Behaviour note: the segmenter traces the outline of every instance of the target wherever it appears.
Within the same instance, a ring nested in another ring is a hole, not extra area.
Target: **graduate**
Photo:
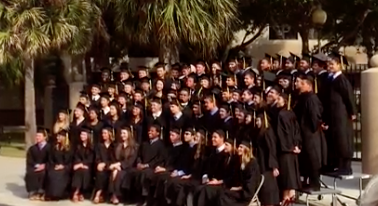
[[[172,99],[169,106],[170,114],[171,112],[169,119],[169,129],[171,130],[175,128],[187,128],[192,126],[190,120],[190,118],[184,113],[183,113],[181,105],[178,99]]]
[[[189,174],[189,167],[191,151],[187,144],[183,144],[181,136],[181,129],[170,129],[170,140],[173,147],[169,149],[167,162],[165,167],[159,166],[155,168],[156,182],[155,196],[154,197],[158,203],[163,204],[165,203],[165,182],[171,177],[181,177],[185,175]]]
[[[346,59],[338,53],[335,53],[330,56],[328,63],[328,68],[331,74],[328,94],[329,104],[323,106],[328,107],[325,111],[329,112],[325,117],[324,121],[328,130],[328,147],[333,149],[328,151],[332,159],[331,164],[336,170],[334,173],[338,175],[352,175],[351,161],[353,154],[353,127],[352,123],[356,118],[356,109],[352,87],[349,81],[342,71],[344,64],[347,64]]]
[[[69,132],[70,143],[72,144],[73,148],[76,148],[79,143],[81,142],[80,137],[81,130],[83,126],[87,124],[85,116],[84,117],[85,111],[85,106],[79,103],[76,107],[74,111],[74,118],[72,122],[70,123]]]
[[[25,180],[26,190],[28,192],[30,200],[44,200],[45,190],[45,182],[48,164],[49,154],[50,150],[50,146],[47,142],[47,133],[46,129],[42,128],[38,128],[35,137],[35,144],[28,149],[26,156],[26,172],[24,180]]]
[[[237,150],[237,153],[240,159],[240,166],[238,171],[238,175],[240,178],[239,186],[235,186],[230,188],[224,188],[223,194],[222,192],[216,205],[225,206],[248,206],[253,197],[258,186],[261,178],[259,168],[257,161],[252,154],[252,150],[248,141],[242,141]]]
[[[144,135],[144,117],[144,111],[143,104],[139,102],[137,102],[132,106],[131,117],[129,118],[128,125],[129,125],[133,136],[137,144],[139,145],[143,144],[141,143],[146,140],[143,135]]]
[[[279,190],[276,177],[279,175],[279,167],[277,158],[276,139],[273,129],[269,123],[268,115],[264,111],[257,114],[255,120],[255,127],[253,131],[252,142],[254,153],[260,169],[260,173],[264,176],[264,183],[259,193],[259,200],[263,206],[273,205],[277,205],[280,203]],[[245,142],[240,145],[246,144]]]
[[[225,142],[226,136],[224,130],[216,130],[212,135],[212,145],[216,148],[209,157],[207,161],[206,170],[205,168],[204,173],[202,176],[202,184],[196,187],[193,201],[194,205],[199,206],[212,205],[216,205],[216,201],[222,188],[223,180],[227,178],[226,174],[228,164],[227,163],[229,158],[230,152],[225,150],[226,147]]]
[[[93,175],[92,172],[92,167],[94,163],[95,157],[95,153],[94,149],[92,145],[92,137],[90,129],[86,127],[82,127],[80,134],[80,143],[76,146],[74,155],[73,166],[73,174],[71,186],[73,191],[72,198],[73,202],[83,201],[85,192],[87,192],[91,188]]]
[[[106,194],[108,186],[110,174],[111,175],[110,164],[114,162],[114,146],[115,148],[114,141],[114,128],[109,125],[105,125],[102,131],[101,137],[101,141],[95,148],[95,165],[94,163],[95,171],[95,177],[94,192],[95,190],[93,201],[96,204],[104,202],[104,197]]]
[[[73,153],[72,147],[69,141],[68,134],[67,130],[62,130],[56,134],[56,139],[55,143],[51,148],[49,155],[49,159],[48,163],[46,185],[46,200],[60,200],[67,197],[67,190],[70,183],[71,178],[70,174],[71,174],[72,167]]]
[[[91,106],[89,109],[89,113],[86,125],[86,127],[90,128],[91,132],[92,130],[93,141],[93,145],[96,146],[98,145],[101,139],[102,127],[103,129],[104,124],[103,122],[99,120],[100,111],[99,110],[97,107]]]
[[[161,139],[161,130],[159,125],[151,125],[148,130],[149,141],[142,144],[138,158],[137,163],[136,185],[135,186],[138,191],[142,193],[139,194],[142,196],[141,202],[144,203],[147,197],[153,197],[153,193],[151,193],[152,189],[154,185],[150,184],[153,183],[152,178],[154,178],[155,170],[158,168],[165,167],[167,160],[167,153],[166,148],[164,143]]]
[[[162,105],[163,107],[162,100],[159,98],[156,97],[151,100],[151,107],[150,111],[145,117],[145,123],[144,127],[147,128],[148,128],[153,125],[161,125],[159,126],[163,129],[161,136],[162,134],[163,139],[166,144],[169,144],[169,141],[166,137],[165,133],[168,133],[165,131],[168,127],[168,125],[166,111],[164,111]],[[148,137],[148,134],[145,134],[145,137]],[[161,130],[160,127],[159,130]]]
[[[298,100],[294,110],[301,130],[302,142],[302,151],[299,156],[301,176],[303,176],[306,184],[301,186],[313,190],[320,190],[320,169],[326,165],[326,151],[327,153],[326,142],[322,130],[321,123],[322,125],[322,114],[323,110],[322,105],[316,94],[312,91],[314,79],[312,75],[304,74],[300,74],[297,78],[295,84],[296,88],[299,92]],[[308,185],[307,183],[308,178]]]
[[[111,176],[109,186],[109,193],[112,195],[110,200],[112,204],[117,204],[120,202],[119,199],[124,193],[126,196],[124,201],[130,201],[131,195],[130,197],[132,186],[132,177],[136,170],[135,168],[138,155],[139,146],[134,137],[132,132],[130,128],[125,126],[121,127],[120,134],[120,140],[119,144],[115,148],[115,157],[113,162],[109,165],[109,169],[111,172]]]

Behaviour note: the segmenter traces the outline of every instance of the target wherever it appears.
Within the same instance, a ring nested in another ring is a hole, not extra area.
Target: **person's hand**
[[[170,176],[173,177],[177,177],[178,175],[178,174],[177,170],[174,170],[171,174]]]
[[[327,124],[326,126],[324,122],[321,126],[322,130],[328,130],[329,128],[329,126]]]
[[[165,168],[158,166],[155,168],[155,173],[159,173],[164,172],[167,170]]]
[[[352,115],[351,118],[351,120],[356,120],[357,116],[356,118],[356,115]]]
[[[234,191],[238,191],[242,190],[242,187],[233,187],[229,190]]]
[[[115,168],[115,170],[121,171],[122,169],[120,165],[116,165]]]
[[[273,168],[273,176],[275,177],[279,176],[279,171],[276,167],[274,170]]]
[[[139,170],[143,170],[144,169],[144,165],[140,163],[137,164],[137,169]]]
[[[78,169],[82,168],[82,164],[80,162],[79,164],[75,164],[73,168],[74,170],[78,170]]]
[[[190,179],[191,177],[191,175],[185,175],[180,178],[182,179]]]
[[[99,163],[97,166],[97,170],[99,171],[103,171],[106,165],[106,164],[102,162],[103,163]]]
[[[64,168],[64,166],[60,164],[59,165],[55,165],[54,169],[56,170],[60,170]]]
[[[295,146],[294,150],[292,151],[296,154],[298,154],[302,151],[297,147],[299,146]]]
[[[206,184],[211,185],[218,185],[222,184],[222,182],[215,179],[214,179],[210,181]]]
[[[82,165],[82,168],[84,169],[88,169],[90,168],[86,165]]]

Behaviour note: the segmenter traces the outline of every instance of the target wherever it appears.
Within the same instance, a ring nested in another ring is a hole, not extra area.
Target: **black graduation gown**
[[[133,132],[133,136],[136,142],[137,142],[139,146],[140,144],[141,146],[142,142],[146,141],[146,139],[144,139],[143,135],[144,130],[147,130],[147,128],[144,128],[144,125],[143,120],[138,121],[140,122],[135,123],[135,121],[131,119],[130,123],[129,121],[129,126],[132,127]]]
[[[169,130],[176,128],[181,129],[183,130],[187,128],[192,127],[191,123],[190,118],[183,113],[182,113],[180,117],[177,120],[175,116],[171,115],[170,114],[169,123]]]
[[[154,171],[157,166],[165,167],[167,161],[167,157],[168,157],[165,145],[162,140],[158,139],[151,143],[150,142],[146,142],[142,144],[137,162],[143,164],[148,164],[148,168],[136,172],[136,189],[142,190],[142,196],[147,196],[150,192],[151,187],[153,182],[154,175]]]
[[[101,108],[101,106],[100,102],[101,98],[99,98],[96,100],[94,100],[91,96],[91,101],[90,102],[91,106],[93,106],[99,109]]]
[[[114,128],[115,136],[115,137],[119,137],[120,135],[120,133],[121,127],[125,125],[125,121],[124,123],[121,119],[116,119],[118,120],[113,121],[115,120],[109,120],[108,119],[107,124],[113,127]],[[120,139],[115,139],[116,142],[120,141],[118,140]]]
[[[278,180],[279,186],[281,190],[296,189],[300,188],[300,178],[299,171],[298,158],[296,154],[292,152],[295,146],[300,146],[301,139],[299,126],[294,113],[283,108],[278,112],[278,116],[276,120],[276,125],[271,125],[275,127],[274,128],[277,139],[277,153],[279,168],[280,175],[278,176]]]
[[[66,194],[70,181],[72,166],[73,156],[73,152],[71,149],[67,150],[61,150],[54,146],[52,146],[49,155],[49,160],[47,174],[46,196],[49,198],[58,199],[63,199]],[[54,167],[58,165],[63,165],[64,167],[63,169],[57,170]]]
[[[224,181],[228,178],[229,173],[228,166],[228,161],[229,155],[223,151],[219,152],[214,151],[208,159],[207,163],[207,167],[204,175],[207,175],[209,180],[215,179]],[[223,185],[210,185],[202,184],[204,185],[197,186],[195,190],[193,202],[196,206],[216,205],[217,201],[217,197],[218,199],[220,194],[223,188]]]
[[[277,180],[273,175],[273,169],[277,168],[278,169],[279,167],[277,159],[276,142],[276,138],[273,129],[270,127],[265,129],[257,131],[257,133],[252,140],[254,148],[256,154],[256,158],[260,169],[261,174],[264,175],[264,183],[259,193],[259,199],[262,205],[278,205],[280,201],[279,194],[279,190]]]
[[[220,194],[220,197],[217,205],[224,206],[248,206],[254,195],[261,181],[261,177],[258,164],[255,159],[251,159],[250,163],[247,163],[244,169],[240,169],[239,171],[241,179],[241,183],[242,191],[232,191],[227,188]]]
[[[109,186],[109,192],[118,196],[122,196],[122,191],[123,189],[130,190],[132,187],[132,178],[135,174],[136,171],[136,167],[135,169],[138,153],[138,149],[139,149],[138,145],[134,146],[133,148],[129,146],[125,148],[123,144],[118,144],[116,150],[115,161],[112,163],[120,162],[121,166],[121,170],[117,172],[117,174],[114,180],[110,181]],[[126,156],[126,152],[130,152],[129,156]],[[117,153],[119,153],[118,156],[117,158]]]
[[[215,130],[220,129],[222,121],[221,120],[219,113],[219,109],[213,114],[212,114],[209,112],[205,113],[204,116],[204,125],[207,130],[210,133],[208,134],[212,134]]]
[[[147,142],[148,140],[148,136],[147,131],[148,133],[148,128],[152,125],[158,125],[162,128],[162,132],[163,138],[165,143],[169,142],[168,133],[169,135],[168,123],[166,114],[163,110],[159,117],[154,118],[151,114],[146,115],[144,123],[145,124],[144,128],[145,128],[144,138]]]
[[[47,142],[44,147],[40,149],[38,145],[39,144],[36,144],[30,147],[27,152],[26,159],[26,173],[24,178],[25,182],[26,189],[28,193],[40,193],[44,192],[45,187],[46,171],[48,167],[48,159],[50,150],[50,146]],[[39,164],[45,164],[45,170],[39,171],[35,171],[36,167]]]
[[[197,132],[200,129],[204,129],[205,127],[205,119],[204,115],[199,115],[201,116],[194,116],[193,115],[192,120],[191,122],[195,125],[193,125]]]
[[[189,101],[184,107],[181,103],[182,108],[183,106],[182,110],[185,115],[190,118],[194,117],[193,116],[192,107],[192,105]]]
[[[317,171],[321,169],[321,167],[326,165],[326,154],[327,150],[326,143],[321,127],[322,119],[321,120],[322,111],[322,107],[321,103],[316,94],[310,92],[299,95],[297,103],[294,109],[301,130],[302,144],[302,149],[299,158],[301,175],[306,177],[313,171]]]
[[[74,121],[70,123],[69,137],[72,148],[76,148],[80,142],[80,134],[83,126],[88,124],[87,123],[85,119],[83,121],[77,124],[77,123],[74,119]]]
[[[190,168],[188,174],[192,177],[188,179],[181,179],[181,177],[176,177],[168,179],[166,192],[165,197],[173,204],[178,205],[184,205],[186,202],[188,194],[194,192],[195,188],[201,184],[202,175],[204,171],[206,163],[206,156],[201,156],[196,159],[194,157],[197,147],[197,145],[191,148],[191,155]]]
[[[158,198],[161,202],[161,200],[165,200],[166,192],[167,187],[165,185],[166,181],[171,178],[170,177],[171,173],[174,171],[180,171],[184,173],[185,174],[189,174],[189,167],[191,151],[188,145],[186,144],[180,144],[182,145],[174,146],[172,147],[169,152],[166,167],[166,172],[156,174],[157,176],[156,181],[155,198]]]
[[[331,80],[329,91],[329,101],[328,110],[329,114],[325,120],[327,125],[329,125],[328,134],[332,138],[329,147],[332,148],[332,155],[336,158],[342,158],[349,159],[353,157],[353,126],[351,116],[356,114],[356,109],[354,100],[353,95],[353,91],[350,83],[346,77],[342,74]]]
[[[91,129],[93,136],[93,145],[96,146],[100,143],[102,131],[104,124],[103,126],[103,122],[99,121],[98,122],[96,125],[92,125],[89,121],[87,124],[87,127]]]
[[[227,131],[230,137],[232,137],[235,131],[234,131],[235,129],[233,127],[234,121],[233,123],[233,118],[231,117],[229,118],[225,118],[227,119],[222,120],[222,124],[221,128],[226,132]]]
[[[94,150],[91,146],[87,146],[85,147],[82,145],[78,145],[75,152],[74,157],[73,166],[76,164],[81,163],[89,168],[87,169],[83,169],[73,170],[73,174],[71,187],[75,190],[78,189],[82,191],[86,191],[91,188],[90,187],[92,183],[92,167],[94,163],[95,158],[95,154]]]
[[[317,94],[319,99],[322,103],[322,105],[325,105],[327,102],[327,95],[329,87],[330,80],[328,72],[324,70],[324,72],[318,74],[317,77],[316,82],[317,80],[317,86],[318,92]]]
[[[96,172],[95,175],[95,189],[96,191],[101,190],[106,190],[108,187],[109,177],[111,172],[109,169],[110,164],[114,162],[114,148],[115,146],[112,142],[107,148],[104,143],[100,143],[96,148],[95,151],[95,163],[94,168]],[[101,163],[105,163],[105,167],[103,171],[98,171],[97,169],[97,165]]]

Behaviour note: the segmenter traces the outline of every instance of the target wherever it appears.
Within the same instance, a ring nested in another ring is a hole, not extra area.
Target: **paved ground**
[[[27,195],[24,188],[23,176],[25,171],[25,159],[21,158],[0,157],[0,206],[26,206],[69,205],[77,205],[88,206],[92,204],[89,202],[85,202],[77,204],[74,204],[69,201],[61,201],[56,203],[32,202],[27,199]],[[344,194],[346,194],[354,196],[358,196],[358,180],[351,180],[349,181],[338,181],[338,185]],[[313,202],[314,205],[330,205],[331,201],[331,196],[325,196],[323,200]],[[353,168],[355,172],[361,172],[361,164],[358,162],[353,163]],[[346,200],[347,206],[352,206],[356,205],[355,201],[342,198],[342,200]],[[322,178],[329,185],[333,184],[332,179],[328,178]],[[303,196],[299,199],[304,200]]]

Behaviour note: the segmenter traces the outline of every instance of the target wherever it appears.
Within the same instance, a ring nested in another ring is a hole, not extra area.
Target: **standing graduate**
[[[329,143],[330,143],[329,148],[332,148],[332,151],[329,151],[330,155],[334,158],[336,174],[341,175],[348,175],[352,174],[351,162],[353,155],[353,126],[352,122],[356,119],[356,108],[351,85],[346,76],[342,74],[343,65],[347,63],[345,58],[336,52],[335,54],[331,55],[328,64],[328,69],[332,74],[329,91],[329,104],[324,106],[328,107],[328,115],[324,118],[325,123],[328,127]]]
[[[94,162],[95,156],[94,148],[93,148],[91,140],[92,138],[90,129],[86,127],[82,127],[80,134],[80,142],[77,146],[74,154],[73,167],[73,174],[71,186],[73,190],[72,201],[74,202],[83,201],[84,199],[83,194],[89,190],[92,183],[92,167]]]
[[[230,188],[223,188],[224,192],[220,196],[217,205],[224,206],[248,206],[252,199],[259,184],[261,177],[258,164],[255,158],[253,157],[249,142],[247,141],[242,141],[238,148],[237,153],[240,159],[241,163],[237,174],[240,178],[239,186],[235,186]]]
[[[84,115],[85,111],[85,106],[79,103],[76,107],[74,111],[74,116],[73,120],[70,124],[70,128],[69,132],[70,142],[74,148],[81,142],[80,140],[80,136],[81,130],[84,125],[86,125],[86,120]]]
[[[126,201],[130,201],[130,192],[132,188],[132,175],[135,169],[139,146],[136,142],[131,131],[129,127],[122,127],[120,131],[120,140],[119,144],[115,148],[115,156],[114,163],[110,164],[109,168],[111,172],[111,176],[109,186],[109,192],[111,196],[110,202],[114,204],[119,204],[119,199],[124,193],[124,188],[126,191]]]
[[[169,142],[165,137],[166,130],[168,125],[166,115],[166,111],[163,110],[162,104],[162,100],[159,98],[153,98],[151,101],[151,109],[150,113],[145,116],[145,128],[148,128],[153,125],[159,125],[161,128],[159,128],[159,132],[160,131],[162,127],[163,130],[161,135],[162,136],[165,143],[169,143]],[[148,137],[148,134],[145,134],[146,137]]]
[[[72,168],[73,153],[72,148],[69,141],[68,134],[67,130],[62,130],[56,134],[56,139],[55,143],[51,148],[49,155],[49,159],[47,172],[46,197],[49,200],[60,200],[66,197],[68,187],[70,183],[70,176]]]
[[[255,120],[255,127],[252,140],[254,151],[256,154],[256,159],[259,165],[260,171],[264,178],[264,182],[262,187],[259,193],[259,199],[262,205],[266,206],[271,205],[277,205],[280,203],[279,194],[279,190],[276,177],[279,175],[279,167],[277,159],[276,139],[273,128],[269,124],[269,120],[266,113],[264,111],[257,114]]]
[[[204,99],[204,105],[206,112],[204,115],[204,125],[208,132],[211,134],[220,127],[222,122],[220,118],[219,112],[219,108],[218,110],[216,99],[214,95],[206,95]]]
[[[295,190],[300,188],[300,179],[298,163],[298,158],[297,156],[300,152],[300,143],[301,139],[299,126],[295,114],[291,111],[287,109],[287,95],[282,93],[281,87],[274,86],[269,90],[267,98],[276,98],[274,99],[276,109],[273,113],[272,122],[272,126],[275,132],[277,140],[277,154],[279,166],[279,170],[280,174],[278,178],[279,187],[282,192],[282,197],[284,202],[292,201],[295,195]]]
[[[110,105],[109,110],[109,117],[107,121],[106,120],[106,124],[110,125],[114,130],[114,139],[117,143],[118,140],[117,137],[119,137],[120,128],[124,125],[124,123],[120,117],[121,112],[119,106],[120,105],[116,102],[112,102]]]
[[[326,143],[322,131],[322,111],[323,109],[321,103],[316,94],[312,91],[314,78],[310,75],[302,74],[297,77],[295,84],[296,88],[299,92],[298,100],[294,110],[296,114],[301,131],[302,141],[302,150],[299,156],[299,162],[301,174],[302,175],[306,183],[307,177],[309,181],[309,185],[303,185],[313,190],[320,190],[320,170],[326,163]]]
[[[138,171],[136,175],[136,188],[140,192],[141,189],[142,200],[143,204],[146,200],[146,197],[153,194],[150,193],[150,190],[153,185],[151,185],[154,175],[156,167],[163,167],[166,165],[167,157],[167,153],[166,148],[164,143],[160,137],[161,130],[159,125],[151,125],[148,129],[148,133],[149,141],[142,144],[139,155],[138,159],[137,168]]]
[[[169,120],[169,125],[170,131],[175,128],[179,128],[181,129],[191,127],[191,124],[190,119],[186,114],[182,112],[182,108],[180,102],[179,103],[178,99],[172,99],[172,100],[170,103],[170,112],[171,114]]]
[[[101,140],[101,135],[103,126],[103,122],[99,120],[100,111],[99,110],[97,107],[91,106],[89,109],[89,113],[87,122],[86,126],[91,129],[93,137],[93,145],[96,146],[98,145]]]
[[[129,119],[128,124],[130,127],[132,134],[133,137],[138,145],[141,145],[143,141],[145,141],[143,134],[144,128],[144,110],[143,106],[140,102],[136,102],[132,107],[131,116]]]
[[[24,180],[25,180],[26,189],[29,195],[29,200],[43,200],[45,193],[45,184],[46,172],[48,164],[48,160],[50,148],[50,146],[47,142],[47,133],[46,129],[42,128],[38,128],[35,137],[35,144],[28,149],[26,156],[26,172]]]
[[[103,202],[107,191],[109,179],[111,172],[109,168],[110,164],[114,162],[114,146],[115,148],[114,141],[114,128],[109,125],[105,125],[102,131],[101,137],[101,142],[95,148],[95,165],[94,165],[96,173],[95,174],[95,182],[94,186],[95,194],[93,199],[93,203],[97,204]]]

